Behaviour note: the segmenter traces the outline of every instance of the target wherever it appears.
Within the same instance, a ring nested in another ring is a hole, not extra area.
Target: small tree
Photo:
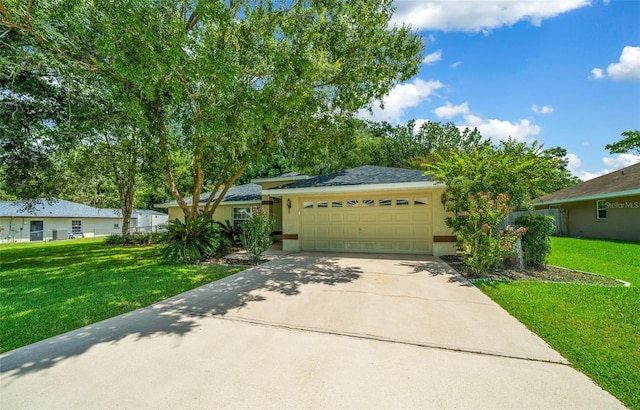
[[[468,196],[469,207],[467,212],[459,217],[451,220],[453,229],[458,241],[458,245],[465,263],[470,268],[472,276],[479,276],[494,266],[503,259],[511,255],[514,243],[527,231],[523,227],[515,230],[510,226],[503,230],[497,230],[498,225],[505,219],[509,212],[509,199],[507,195],[499,194],[495,200],[491,198],[491,192],[480,192],[476,195],[472,194]]]
[[[253,207],[252,217],[242,225],[242,234],[240,238],[242,244],[247,253],[248,257],[252,264],[257,264],[263,253],[267,250],[271,243],[270,236],[275,220],[262,207]]]
[[[522,239],[522,245],[524,257],[524,264],[527,266],[543,266],[551,249],[549,237],[554,231],[554,226],[553,217],[546,215],[539,215],[529,214],[520,216],[513,223],[525,227],[527,230]]]

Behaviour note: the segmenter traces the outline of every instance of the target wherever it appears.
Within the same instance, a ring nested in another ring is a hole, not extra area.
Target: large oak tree
[[[31,48],[43,51],[50,59],[66,63],[68,68],[98,75],[111,95],[126,96],[120,103],[138,128],[145,131],[162,166],[167,186],[187,217],[194,217],[198,212],[198,201],[188,204],[184,197],[198,198],[206,190],[204,212],[211,216],[225,193],[251,163],[259,161],[264,154],[294,143],[299,150],[313,149],[331,142],[337,128],[358,110],[383,97],[395,83],[409,79],[417,72],[423,50],[420,38],[407,27],[390,27],[391,0],[307,0],[293,1],[257,0],[201,1],[133,0],[126,2],[76,0],[19,1],[8,4],[0,3],[0,25],[29,39]],[[187,193],[176,182],[176,171],[181,165],[175,152],[188,152],[191,186]]]

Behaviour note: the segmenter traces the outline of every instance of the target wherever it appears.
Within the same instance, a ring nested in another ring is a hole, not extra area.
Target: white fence
[[[21,231],[17,230],[12,232],[4,232],[0,237],[0,244],[4,243],[23,242],[46,242],[56,240],[62,240],[82,238],[93,238],[104,237],[115,234],[121,234],[121,231],[115,232],[112,230],[98,230],[100,229],[84,230],[79,233],[74,233],[69,230],[54,229],[31,231],[25,229]],[[136,234],[138,233],[143,234],[167,231],[165,225],[153,226],[131,227],[129,233]]]

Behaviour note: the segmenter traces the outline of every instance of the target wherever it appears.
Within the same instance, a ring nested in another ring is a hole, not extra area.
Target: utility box
[[[52,230],[53,236],[53,240],[68,240],[67,229],[54,229]]]

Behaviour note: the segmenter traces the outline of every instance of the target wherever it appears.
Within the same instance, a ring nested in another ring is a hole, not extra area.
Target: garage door
[[[302,250],[315,251],[406,253],[432,254],[431,213],[431,195],[360,195],[347,197],[333,198],[310,197],[300,199],[301,219],[300,242]]]

